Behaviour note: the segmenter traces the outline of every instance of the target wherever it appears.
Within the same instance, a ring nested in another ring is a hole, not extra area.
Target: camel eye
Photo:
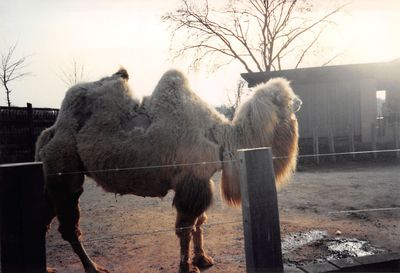
[[[302,100],[297,97],[295,97],[294,99],[293,97],[292,104],[292,111],[295,112],[299,111],[302,105]]]

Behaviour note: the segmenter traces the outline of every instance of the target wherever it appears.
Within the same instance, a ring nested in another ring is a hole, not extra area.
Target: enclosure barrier
[[[44,212],[43,176],[41,163],[24,163],[0,165],[1,231],[1,257],[2,273],[38,273],[46,272]],[[260,148],[251,150],[240,150],[241,186],[243,219],[247,272],[283,272],[279,217],[275,184],[272,161],[272,156],[270,148]]]
[[[245,246],[246,266],[248,273],[259,272],[283,272],[283,268],[280,231],[279,214],[272,158],[271,148],[257,148],[259,149],[239,150],[240,173],[241,177],[240,184],[242,203],[243,226]]]
[[[33,273],[46,272],[44,213],[43,181],[42,164],[38,162],[34,163],[28,163],[0,165],[0,216],[1,250],[1,272],[8,273]],[[272,157],[271,148],[259,148],[247,150],[239,150],[239,160],[241,180],[243,230],[244,236],[247,272],[283,272],[279,217],[277,197],[272,161],[280,157]],[[214,164],[218,162],[198,162],[159,166],[147,166],[97,171],[122,171],[135,169],[150,168],[173,167],[183,165],[195,165]],[[142,235],[170,231],[171,229],[160,230],[114,236],[105,238],[93,238],[92,241],[112,239],[118,237]],[[355,152],[352,154],[371,153],[400,152],[397,148],[393,150],[380,150]],[[368,209],[369,211],[378,210],[392,210],[400,208],[381,208],[377,209]],[[366,210],[353,210],[351,211],[342,211],[337,213],[360,212]],[[317,155],[301,155],[298,157],[314,157]],[[57,173],[49,175],[67,175],[70,173]],[[332,156],[332,154],[320,154],[317,156]],[[335,153],[335,155],[342,155],[350,153]],[[215,224],[226,224],[228,222]],[[397,262],[395,266],[400,266]]]
[[[34,160],[34,150],[36,140],[41,131],[53,125],[58,114],[59,109],[45,108],[33,108],[31,103],[27,103],[27,107],[6,107],[0,106],[0,164],[22,162],[28,162]]]
[[[44,186],[42,170],[42,164],[38,162],[33,163],[24,163],[0,165],[0,222],[1,244],[1,272],[6,273],[46,273],[45,233],[44,220],[44,196],[43,192]]]

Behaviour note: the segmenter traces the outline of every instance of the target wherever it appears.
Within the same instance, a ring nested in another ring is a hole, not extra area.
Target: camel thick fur
[[[201,225],[207,220],[205,212],[212,202],[213,186],[211,178],[215,172],[222,170],[221,190],[224,198],[229,205],[240,205],[239,169],[236,149],[271,146],[274,157],[280,157],[273,161],[277,186],[287,182],[296,167],[298,132],[295,114],[301,103],[292,90],[287,80],[281,78],[273,79],[256,87],[251,98],[240,106],[231,122],[199,98],[190,88],[186,78],[181,72],[174,70],[167,71],[160,80],[151,96],[144,98],[141,102],[133,96],[128,84],[128,72],[122,69],[113,75],[94,82],[75,85],[66,92],[56,123],[42,132],[37,142],[36,159],[42,161],[46,178],[46,208],[47,226],[56,215],[60,221],[59,230],[63,238],[69,242],[80,259],[86,272],[109,272],[89,258],[82,244],[79,223],[79,197],[83,191],[84,175],[91,176],[106,192],[154,197],[164,197],[170,189],[175,191],[174,204],[177,210],[176,233],[180,241],[180,272],[200,272],[199,268],[211,266],[214,261],[204,251]],[[193,241],[194,255],[190,257],[190,245]],[[192,164],[190,163],[209,162],[206,164]]]

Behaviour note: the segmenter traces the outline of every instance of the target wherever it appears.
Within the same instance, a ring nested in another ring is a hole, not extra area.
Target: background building
[[[377,144],[381,146],[390,147],[398,145],[398,130],[400,119],[400,58],[390,62],[378,63],[344,65],[306,68],[258,73],[247,73],[241,75],[248,83],[250,88],[271,78],[278,77],[283,77],[291,81],[292,87],[303,101],[302,109],[297,113],[301,142],[305,146],[308,140],[319,137],[321,145],[324,138],[331,139],[335,146],[342,146],[352,138],[356,141],[356,146],[361,146]]]

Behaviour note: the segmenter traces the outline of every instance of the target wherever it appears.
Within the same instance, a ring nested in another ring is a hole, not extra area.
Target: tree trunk
[[[4,84],[4,86],[6,90],[6,95],[7,103],[8,107],[11,107],[10,94],[11,92],[8,88],[6,84]]]

